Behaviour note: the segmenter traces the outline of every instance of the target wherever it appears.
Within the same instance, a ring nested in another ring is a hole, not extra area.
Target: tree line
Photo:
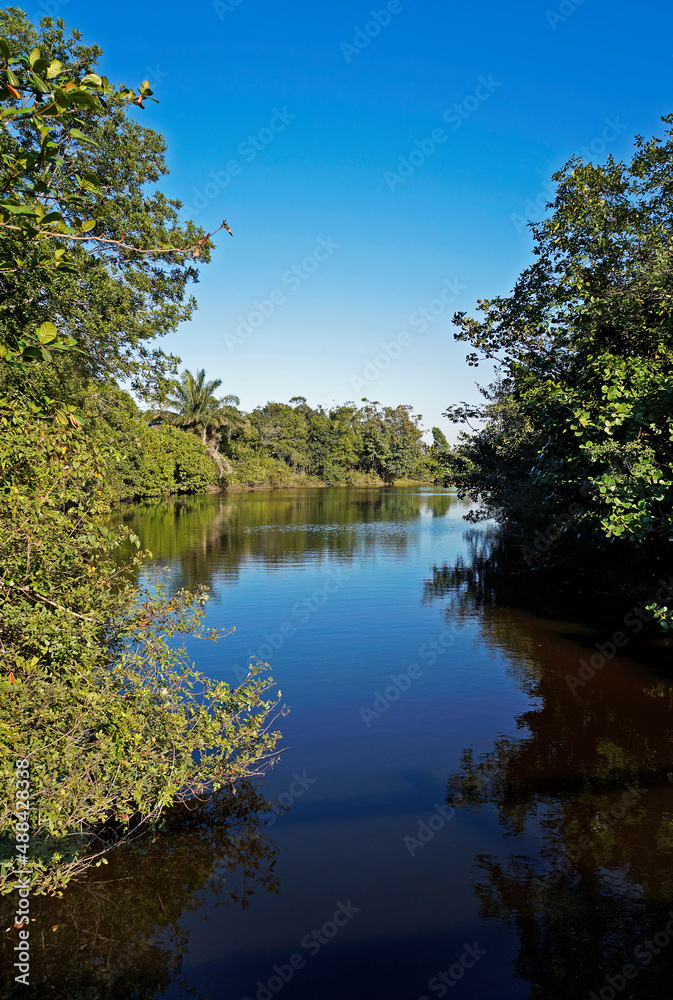
[[[521,273],[511,294],[479,302],[479,317],[456,313],[457,339],[471,346],[468,363],[476,367],[483,359],[496,364],[496,380],[483,391],[484,405],[455,404],[447,409],[448,418],[466,427],[451,452],[444,478],[503,524],[519,561],[540,570],[556,563],[597,579],[602,590],[619,580],[628,595],[651,594],[658,575],[665,576],[673,532],[673,340],[673,116],[665,116],[663,138],[637,138],[631,162],[618,162],[611,155],[603,166],[574,157],[553,177],[556,187],[544,221],[531,224],[534,262]],[[673,619],[664,602],[649,602],[650,613],[667,628]]]
[[[175,492],[198,492],[208,484],[220,487],[363,484],[391,483],[406,479],[430,481],[437,472],[439,455],[449,449],[441,430],[435,428],[433,446],[426,446],[419,417],[409,405],[387,406],[364,399],[359,406],[352,401],[329,408],[309,406],[305,397],[295,396],[287,403],[269,402],[247,413],[239,409],[240,399],[235,395],[218,396],[221,380],[208,380],[204,369],[193,373],[187,369],[170,387],[159,406],[140,411],[129,397],[120,397],[121,406],[103,422],[128,457],[120,477],[115,482],[115,496],[138,497],[171,492],[170,477],[155,475],[156,453],[173,454],[176,438],[169,431],[176,427],[192,436],[184,475],[177,475],[173,488]],[[209,483],[204,480],[203,455],[212,460]],[[196,447],[195,437],[203,448]]]

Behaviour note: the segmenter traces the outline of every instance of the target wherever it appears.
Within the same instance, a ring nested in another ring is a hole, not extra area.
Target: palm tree
[[[222,474],[223,463],[217,447],[218,441],[216,431],[223,426],[231,428],[233,421],[233,411],[240,403],[240,398],[232,394],[219,398],[215,394],[222,384],[220,379],[206,380],[205,369],[198,369],[195,376],[186,368],[182,373],[179,381],[173,384],[173,394],[166,399],[166,409],[146,411],[145,417],[154,423],[167,422],[199,434],[204,445],[217,463]]]

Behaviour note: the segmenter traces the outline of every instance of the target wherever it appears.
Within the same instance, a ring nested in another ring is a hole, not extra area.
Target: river
[[[227,824],[197,816],[187,829],[171,829],[142,855],[120,852],[58,900],[44,900],[38,913],[44,946],[36,966],[56,988],[83,997],[249,1000],[413,1000],[447,996],[471,1000],[671,997],[673,954],[673,689],[665,670],[671,647],[664,641],[642,645],[636,620],[595,623],[585,616],[485,602],[448,570],[462,559],[466,565],[492,529],[464,521],[465,507],[451,491],[433,487],[295,490],[191,498],[127,510],[126,518],[153,555],[141,583],[160,570],[172,589],[205,582],[212,590],[206,623],[236,630],[216,644],[190,640],[189,653],[205,673],[235,683],[252,657],[268,661],[290,712],[277,723],[283,734],[281,759],[265,779],[272,809],[240,796]],[[611,635],[620,628],[625,640],[612,656]]]

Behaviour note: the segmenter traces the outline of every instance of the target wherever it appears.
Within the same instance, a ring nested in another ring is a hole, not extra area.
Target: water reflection
[[[243,494],[204,496],[167,500],[162,503],[123,508],[118,516],[131,526],[143,543],[160,561],[171,565],[171,585],[176,588],[206,585],[218,596],[217,581],[238,581],[243,563],[252,560],[260,561],[268,570],[277,570],[315,557],[351,560],[356,556],[373,552],[384,543],[386,551],[397,550],[401,557],[408,549],[409,535],[404,529],[405,523],[416,520],[423,515],[441,519],[457,501],[456,495],[431,491],[352,488],[286,490]]]
[[[20,986],[17,991],[23,997],[57,998],[61,1000],[149,1000],[173,984],[172,995],[201,999],[201,994],[185,984],[182,975],[182,960],[189,947],[188,919],[208,897],[211,903],[246,908],[253,893],[279,893],[279,880],[274,872],[278,849],[265,833],[263,815],[271,805],[249,786],[240,788],[237,795],[220,794],[207,804],[174,813],[168,820],[165,831],[141,853],[127,849],[110,854],[109,864],[93,870],[66,891],[63,898],[33,898],[31,905],[32,930],[30,987]],[[0,958],[5,997],[15,996],[11,989],[15,933],[4,933]],[[6,899],[2,908],[3,928],[11,925],[14,906]]]
[[[194,651],[205,672],[230,670],[264,639],[292,712],[283,725],[286,752],[270,780],[285,803],[298,773],[309,776],[311,789],[273,829],[280,852],[264,838],[263,815],[244,806],[234,825],[225,810],[212,832],[175,828],[144,857],[121,855],[58,900],[40,902],[36,925],[46,944],[36,962],[44,985],[35,995],[148,1000],[151,996],[253,997],[310,933],[350,897],[363,912],[282,991],[289,998],[409,998],[437,994],[429,984],[476,940],[488,955],[451,992],[468,1000],[508,1000],[636,996],[653,1000],[670,995],[673,949],[666,936],[673,904],[673,695],[669,668],[671,644],[629,633],[627,647],[579,688],[566,682],[615,628],[614,611],[568,603],[562,578],[546,589],[534,572],[513,577],[498,537],[486,524],[466,531],[460,506],[451,494],[414,489],[392,491],[347,489],[209,497],[126,512],[137,532],[179,585],[202,582],[219,584],[222,600],[211,602],[209,625],[235,624],[238,630],[211,654]],[[415,661],[423,671],[368,728],[359,710]],[[421,829],[441,801],[449,771],[447,796],[458,814],[411,856],[404,838]],[[301,624],[292,611],[320,590],[335,567],[348,579]],[[443,656],[420,655],[446,628],[453,640]],[[297,625],[287,642],[277,640],[284,622]],[[284,873],[281,896],[273,866],[277,853]],[[256,887],[255,905],[238,912]],[[250,828],[241,841],[227,831]]]
[[[476,757],[469,746],[463,751],[459,769],[448,778],[447,801],[462,810],[494,809],[512,852],[506,859],[479,852],[474,859],[479,875],[474,887],[483,920],[494,921],[516,933],[520,942],[515,973],[530,984],[530,1000],[595,996],[608,1000],[616,996],[670,997],[673,955],[673,686],[670,681],[670,644],[664,641],[636,644],[636,638],[581,687],[568,683],[605,635],[598,629],[559,619],[559,593],[546,603],[547,618],[539,616],[541,593],[534,594],[538,616],[506,603],[501,588],[494,603],[493,573],[484,577],[484,555],[494,543],[489,535],[472,537],[472,560],[436,568],[424,588],[425,602],[445,601],[447,620],[478,615],[480,644],[505,659],[510,676],[530,698],[532,707],[515,718],[520,735],[495,738],[490,749]],[[533,856],[516,848],[524,837],[536,836],[540,851]]]

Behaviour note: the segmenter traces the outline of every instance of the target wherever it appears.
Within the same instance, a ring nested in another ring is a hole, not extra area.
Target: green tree
[[[257,408],[250,416],[251,424],[256,433],[261,450],[270,456],[281,460],[291,467],[305,472],[310,466],[308,443],[308,434],[307,407],[301,404],[297,406],[274,402],[269,402],[263,407]]]
[[[588,164],[575,157],[555,176],[558,191],[545,221],[531,225],[536,261],[521,274],[511,295],[480,302],[481,320],[456,314],[457,338],[472,344],[471,365],[484,358],[494,361],[502,379],[482,414],[487,424],[464,451],[480,467],[476,479],[466,485],[488,497],[509,521],[532,515],[540,522],[572,504],[578,504],[572,527],[599,545],[621,539],[651,551],[673,535],[673,271],[670,264],[673,230],[673,117],[667,116],[665,139],[636,137],[633,159],[627,163],[609,158],[605,165]],[[524,503],[515,497],[525,482]]]
[[[0,10],[0,102],[3,112],[0,122],[0,358],[0,387],[35,398],[38,388],[46,398],[70,398],[79,406],[93,378],[100,393],[104,384],[126,378],[139,393],[164,384],[177,360],[148,345],[191,316],[195,303],[187,288],[197,278],[196,257],[207,262],[212,245],[206,233],[191,223],[179,223],[180,203],[151,188],[167,171],[164,138],[137,122],[136,115],[153,94],[146,80],[138,91],[113,86],[95,71],[101,51],[97,46],[83,46],[79,32],[66,36],[64,22],[46,18],[37,30],[16,6]],[[33,359],[49,362],[26,371],[24,362]]]
[[[160,587],[139,594],[129,579],[139,557],[123,558],[141,544],[127,529],[109,527],[105,491],[111,458],[109,442],[97,440],[95,418],[83,430],[64,394],[84,410],[103,409],[117,393],[115,378],[162,380],[169,359],[149,356],[143,343],[188,316],[191,306],[182,300],[194,257],[208,254],[208,236],[174,223],[180,206],[144,189],[163,172],[163,140],[139,128],[125,113],[132,102],[140,106],[150,93],[147,83],[135,94],[90,71],[99,50],[81,48],[77,34],[66,40],[63,22],[44,21],[39,36],[16,7],[0,12],[0,23],[10,37],[0,40],[0,386],[0,536],[0,785],[1,891],[8,892],[28,859],[33,890],[55,890],[115,846],[134,840],[161,822],[163,811],[265,771],[279,735],[268,730],[268,680],[252,675],[236,690],[199,674],[173,640],[180,634],[201,635],[203,591],[166,596]],[[196,444],[202,463],[207,462],[199,441],[168,427],[137,445],[153,444],[144,458],[158,480],[171,468],[181,482],[202,475],[185,445]],[[17,760],[31,781],[31,807],[24,806],[17,790]],[[18,848],[31,831],[30,858]]]
[[[422,455],[420,417],[413,414],[411,406],[405,405],[379,408],[378,402],[371,403],[365,399],[362,411],[363,420],[362,433],[362,457],[361,462],[365,470],[374,472],[387,483],[391,483],[410,474]]]
[[[196,375],[185,368],[179,382],[171,382],[170,393],[165,401],[166,409],[146,411],[145,418],[155,423],[165,422],[200,435],[201,441],[208,453],[217,464],[222,477],[225,469],[231,473],[231,467],[219,450],[220,438],[230,441],[232,431],[239,428],[244,420],[238,418],[236,407],[240,404],[239,396],[229,395],[219,398],[215,394],[222,384],[221,379],[207,380],[204,368],[197,370]]]
[[[29,419],[15,408],[0,416],[0,597],[0,635],[4,656],[0,671],[0,784],[3,805],[0,814],[3,890],[10,891],[20,864],[14,834],[17,813],[26,822],[15,793],[16,760],[27,760],[31,783],[30,817],[32,885],[37,890],[56,889],[116,845],[131,842],[160,823],[165,808],[258,774],[266,768],[279,734],[268,731],[268,716],[276,700],[266,696],[271,681],[256,668],[237,690],[199,674],[173,639],[183,633],[217,639],[218,633],[201,631],[203,591],[165,595],[160,586],[139,594],[127,576],[140,557],[123,556],[140,548],[138,538],[126,528],[111,529],[102,518],[106,455],[79,430]],[[184,442],[189,436],[171,428]]]
[[[182,373],[180,381],[171,385],[171,393],[166,400],[166,409],[148,412],[148,418],[164,420],[199,434],[205,446],[220,425],[223,405],[240,404],[240,399],[232,394],[219,399],[215,394],[222,384],[221,379],[207,380],[205,369],[198,369],[195,375],[186,368]]]

